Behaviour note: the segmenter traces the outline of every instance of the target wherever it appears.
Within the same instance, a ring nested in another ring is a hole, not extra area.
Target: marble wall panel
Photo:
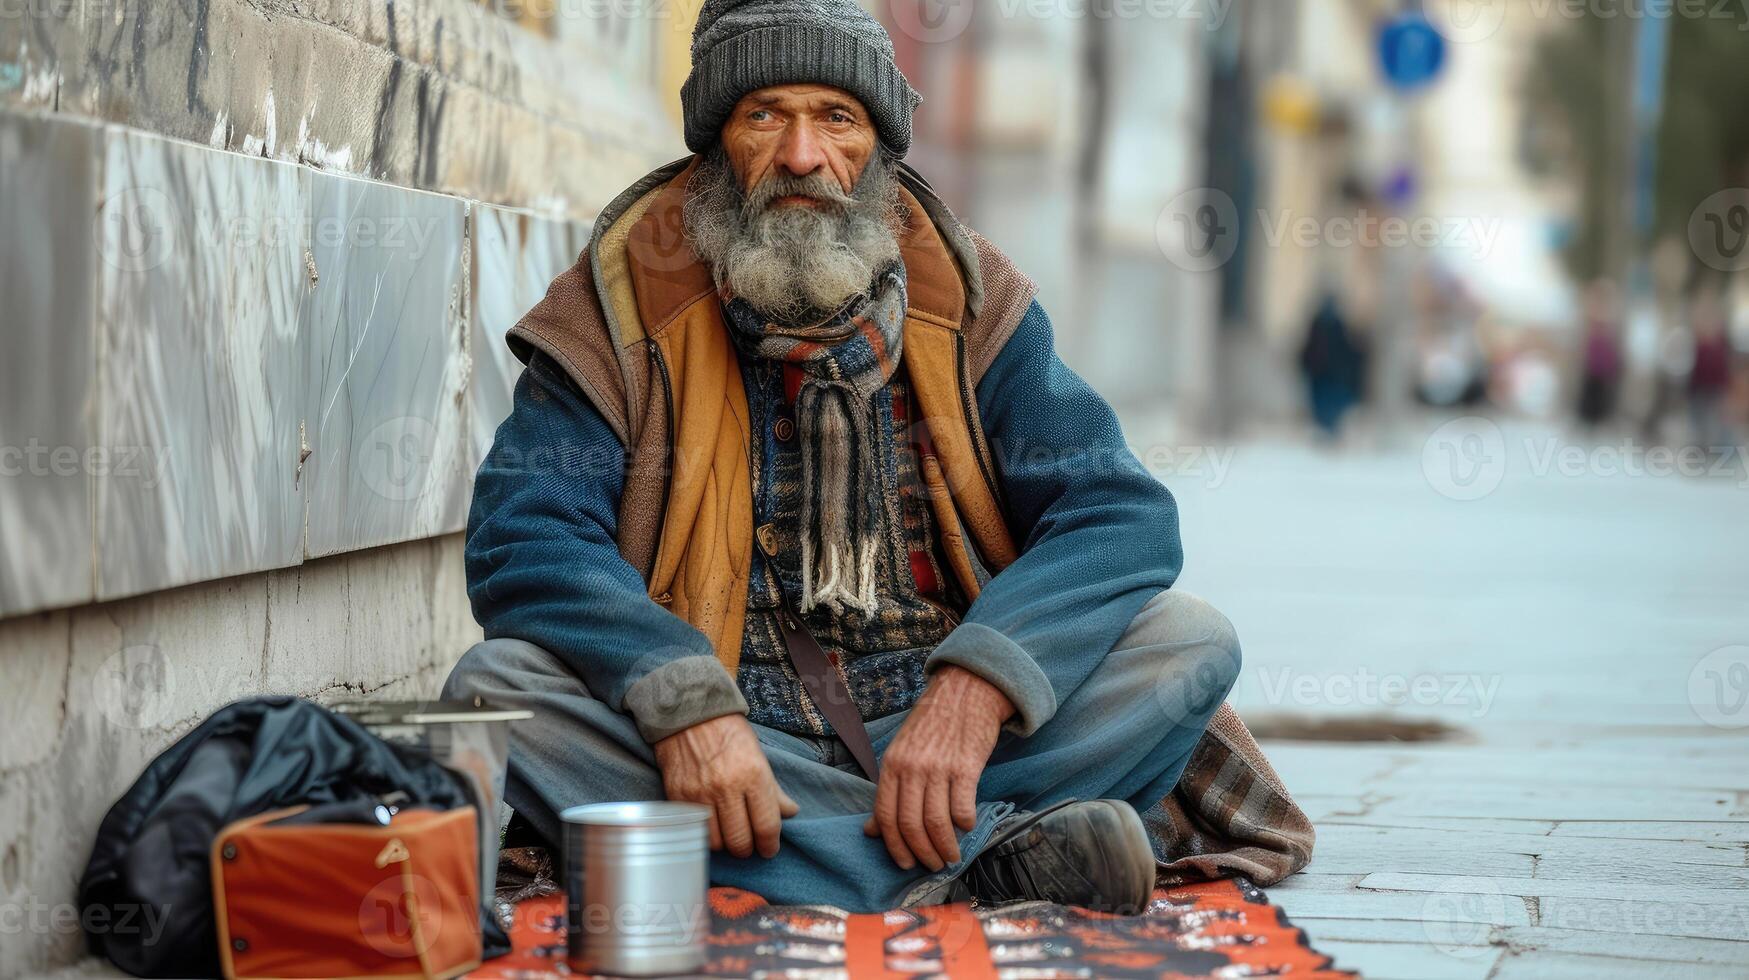
[[[0,616],[87,601],[94,595],[89,463],[94,437],[93,402],[92,221],[67,218],[93,214],[98,191],[98,130],[92,126],[57,124],[34,118],[0,114],[0,382]]]
[[[537,217],[521,211],[485,206],[474,208],[471,241],[473,253],[471,263],[473,312],[470,318],[470,472],[477,469],[490,447],[496,428],[510,414],[514,386],[523,366],[504,343],[506,332],[531,308],[543,298],[549,284],[575,262],[588,241],[590,230],[586,223]]]
[[[310,289],[304,245],[310,170],[212,150],[116,128],[104,130],[102,201],[97,214],[97,256],[99,439],[111,460],[106,472],[94,474],[99,557],[98,598],[106,599],[298,563],[302,558],[304,487],[299,477],[300,424],[307,412],[306,365],[300,356],[299,312]]]
[[[460,530],[465,519],[470,473],[466,466],[466,276],[463,262],[467,204],[460,200],[346,177],[313,173],[310,219],[310,273],[316,281],[302,314],[311,405],[305,428],[311,454],[305,465],[308,498],[306,556],[314,557]]]

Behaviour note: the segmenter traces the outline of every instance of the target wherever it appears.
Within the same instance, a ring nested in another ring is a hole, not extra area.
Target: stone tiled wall
[[[588,218],[605,202],[604,185],[624,186],[649,169],[652,156],[679,157],[684,151],[657,80],[661,53],[683,49],[695,2],[558,4],[549,29],[536,32],[493,12],[494,7],[537,9],[537,4],[482,3],[477,0],[204,0],[163,4],[138,0],[17,0],[0,12],[0,106],[84,116],[209,146],[494,203]]]
[[[504,414],[519,364],[503,349],[502,334],[583,247],[588,226],[65,118],[0,113],[0,168],[8,207],[0,215],[0,263],[8,302],[0,343],[22,352],[0,368],[0,604],[0,615],[113,599],[459,531],[465,519],[471,473]]]
[[[78,955],[75,933],[29,926],[34,909],[68,908],[96,821],[151,756],[227,700],[270,691],[322,698],[433,694],[448,664],[479,636],[466,607],[459,550],[472,474],[505,414],[519,367],[502,336],[586,244],[588,225],[227,152],[62,116],[0,113],[0,448],[0,711],[9,737],[0,741],[0,931],[16,918],[25,931],[0,935],[0,975],[34,972]]]
[[[681,2],[672,22],[615,20],[609,3],[528,31],[471,0],[209,0],[185,4],[72,0],[11,6],[0,19],[0,722],[0,976],[36,975],[79,958],[83,943],[68,919],[97,821],[148,760],[226,701],[266,692],[323,699],[432,695],[453,660],[480,636],[467,607],[460,550],[471,478],[509,404],[518,365],[502,335],[582,249],[597,209],[647,169],[685,152],[655,80],[686,32]]]

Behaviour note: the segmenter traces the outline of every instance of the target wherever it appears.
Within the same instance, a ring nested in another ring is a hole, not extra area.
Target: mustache
[[[848,211],[856,202],[854,194],[843,190],[836,180],[821,171],[804,176],[778,173],[768,177],[747,191],[744,196],[743,216],[750,219],[765,211],[774,200],[793,195],[810,197],[824,204],[830,209],[840,213]]]

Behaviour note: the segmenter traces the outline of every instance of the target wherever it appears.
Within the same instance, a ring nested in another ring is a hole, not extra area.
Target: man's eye
[[[748,118],[753,121],[763,121],[770,118],[770,114],[767,110],[759,109],[749,113]]]
[[[830,116],[831,121],[838,123],[848,123],[853,121],[851,117],[847,114],[842,112],[835,112]]]

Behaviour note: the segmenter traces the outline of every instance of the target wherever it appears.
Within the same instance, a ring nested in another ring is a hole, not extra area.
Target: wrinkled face
[[[715,278],[776,323],[796,327],[820,321],[868,287],[876,275],[899,255],[895,231],[902,219],[894,170],[878,149],[877,132],[860,102],[846,92],[826,85],[769,86],[744,96],[722,128],[720,143],[705,155],[688,188],[684,225],[696,253],[712,267]]]
[[[721,142],[745,193],[776,176],[829,178],[845,195],[851,192],[877,148],[877,131],[860,101],[840,88],[815,84],[793,84],[767,87],[747,94],[739,101],[721,130]],[[770,203],[780,207],[817,206],[806,193],[781,197]]]

